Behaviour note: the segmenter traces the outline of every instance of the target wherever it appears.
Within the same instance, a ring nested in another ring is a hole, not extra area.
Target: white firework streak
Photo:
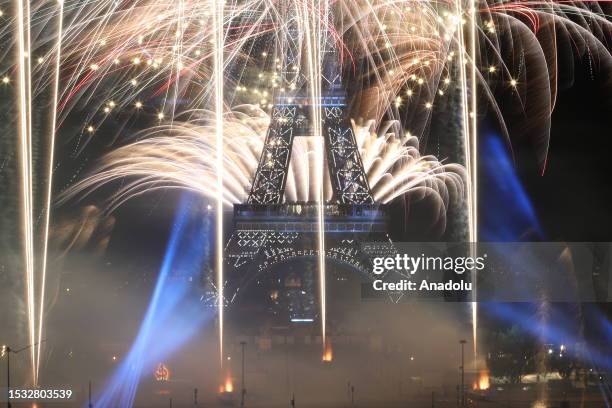
[[[63,193],[60,202],[76,197],[82,199],[101,186],[117,181],[122,181],[122,186],[109,198],[107,210],[112,211],[129,199],[158,189],[179,188],[193,191],[211,200],[216,199],[215,126],[203,118],[201,124],[195,119],[190,122],[175,121],[172,125],[162,125],[138,135],[140,140],[117,149],[106,155],[92,172]],[[416,191],[429,193],[447,208],[450,200],[464,199],[467,179],[464,166],[456,164],[444,164],[432,155],[420,156],[418,138],[409,134],[402,135],[399,122],[391,122],[380,128],[378,133],[374,131],[374,120],[362,126],[353,125],[364,166],[375,200],[382,203],[389,203],[394,199]],[[246,201],[259,160],[270,117],[257,107],[244,105],[225,115],[224,183],[223,202],[226,207]],[[298,137],[294,142],[285,194],[285,201],[317,201],[316,170],[313,161],[320,140],[314,137]],[[329,200],[333,197],[327,168],[325,170],[324,199]]]

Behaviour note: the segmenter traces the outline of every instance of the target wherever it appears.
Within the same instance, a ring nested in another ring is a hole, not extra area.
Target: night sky
[[[612,183],[610,178],[612,174],[612,99],[610,95],[611,75],[601,71],[590,77],[587,64],[577,67],[572,87],[560,90],[558,101],[552,116],[551,141],[546,171],[541,176],[528,145],[519,146],[517,167],[522,181],[529,195],[548,240],[585,241],[612,241]]]

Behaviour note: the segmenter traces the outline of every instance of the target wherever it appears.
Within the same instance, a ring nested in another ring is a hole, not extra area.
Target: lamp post
[[[8,346],[3,346],[3,352],[6,353],[7,359],[7,407],[9,408],[11,407],[10,398],[10,354],[12,351],[10,347]]]
[[[92,399],[92,386],[91,379],[88,384],[88,408],[93,408]]]
[[[245,340],[240,342],[241,346],[242,362],[241,381],[241,408],[244,408],[245,404],[246,387],[245,386],[245,348],[246,344]]]
[[[7,357],[7,408],[11,408],[10,395],[10,353],[16,354],[26,350],[41,343],[46,340],[42,340],[41,342],[32,344],[15,350],[8,345],[4,345],[2,348],[4,354],[5,353]]]
[[[460,365],[461,373],[461,388],[460,392],[461,400],[461,408],[465,407],[465,380],[464,359],[464,347],[467,342],[467,341],[462,339],[459,342],[461,346],[461,367]]]

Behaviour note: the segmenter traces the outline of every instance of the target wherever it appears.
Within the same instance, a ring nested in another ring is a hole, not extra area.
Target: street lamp
[[[91,391],[92,391],[91,384],[92,386],[91,379],[88,384],[88,408],[93,408],[92,400],[92,396]]]
[[[460,365],[461,373],[461,389],[460,393],[461,397],[461,408],[465,407],[466,403],[465,398],[465,383],[464,356],[464,346],[467,342],[468,341],[462,339],[459,342],[461,346],[461,367]]]
[[[240,345],[241,343],[242,362],[241,383],[241,408],[244,408],[245,404],[245,397],[246,393],[245,382],[245,350],[246,342],[241,340]]]
[[[41,343],[46,340],[42,340],[41,342],[35,343],[18,349],[14,349],[7,345],[2,346],[2,354],[6,354],[7,360],[7,408],[11,408],[10,395],[10,353],[16,354],[26,350]]]

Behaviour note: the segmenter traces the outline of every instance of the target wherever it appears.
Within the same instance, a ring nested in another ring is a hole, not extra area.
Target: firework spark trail
[[[476,132],[477,110],[477,88],[475,68],[476,64],[475,13],[475,5],[469,0],[468,7],[470,24],[469,35],[469,46],[467,46],[466,35],[460,22],[464,13],[462,0],[457,0],[455,4],[457,17],[460,23],[456,31],[459,45],[459,62],[462,115],[462,123],[465,164],[468,178],[466,199],[468,223],[468,241],[470,245],[470,251],[474,250],[474,244],[477,239],[477,217],[475,212],[477,207],[476,170],[476,152],[477,136]],[[471,310],[473,348],[475,359],[477,351],[477,335],[478,321],[476,295],[474,290],[470,306]],[[471,64],[470,79],[468,82],[467,64]],[[474,274],[471,280],[475,280]]]
[[[23,238],[25,265],[27,306],[28,316],[29,340],[31,345],[30,354],[33,385],[37,384],[36,348],[34,345],[36,337],[35,324],[35,297],[34,264],[33,212],[32,167],[31,112],[31,102],[30,38],[30,14],[29,1],[24,4],[23,0],[17,0],[17,64],[19,95],[19,130],[20,152],[22,186]]]
[[[425,80],[422,84],[434,87],[445,65],[448,41],[445,33],[460,19],[446,12],[444,6],[434,2],[428,2],[418,7],[404,6],[407,2],[371,1],[333,3],[353,17],[342,30],[354,30],[360,41],[344,44],[353,63],[355,58],[367,58],[372,73],[378,80],[380,89],[395,89],[413,73]],[[68,51],[74,56],[81,56],[73,80],[77,80],[87,67],[94,65],[98,68],[94,77],[100,80],[110,73],[116,72],[119,66],[112,63],[115,58],[133,58],[137,55],[146,54],[158,68],[155,78],[166,81],[169,70],[176,74],[176,59],[167,54],[177,54],[172,45],[177,43],[173,28],[180,10],[164,0],[140,1],[133,7],[117,8],[116,2],[103,1],[92,7],[91,2],[83,2],[82,18],[71,24],[70,32],[72,41],[78,43]],[[534,20],[543,13],[557,13],[560,19],[574,13],[593,20],[598,24],[607,24],[598,14],[563,4],[552,10],[548,2],[530,2],[520,7],[512,3],[490,6],[482,4],[477,11],[493,18],[496,14],[514,24],[521,24],[512,14],[531,16]],[[186,29],[184,36],[185,51],[180,57],[186,59],[185,67],[197,64],[202,70],[184,70],[181,75],[188,71],[197,82],[210,77],[211,73],[205,57],[193,58],[194,45],[209,42],[209,31]],[[233,12],[237,16],[251,12],[255,12],[257,22],[262,22],[268,18],[274,19],[278,11],[274,2],[245,1]],[[185,27],[190,27],[210,9],[199,2],[184,3]],[[253,29],[251,33],[233,44],[227,55],[240,56],[237,51],[247,40],[271,32],[269,26],[264,29]],[[282,31],[284,25],[276,23],[276,31]],[[570,29],[576,24],[565,20]],[[491,34],[493,42],[497,43],[497,39]],[[194,98],[194,105],[198,104],[198,98]],[[503,60],[497,61],[505,68]],[[546,5],[546,10],[537,9]],[[458,44],[460,49],[467,44]],[[381,64],[374,61],[382,58]],[[76,4],[73,9],[82,7]],[[100,46],[102,40],[106,46]]]
[[[477,172],[478,166],[478,131],[477,126],[478,110],[477,97],[478,97],[476,36],[477,32],[476,11],[476,0],[470,0],[469,12],[470,34],[469,51],[470,49],[470,89],[471,91],[469,119],[470,119],[469,152],[469,162],[465,163],[468,168],[469,186],[468,195],[471,205],[469,216],[470,230],[470,247],[472,252],[477,249],[476,244],[478,240],[478,176]],[[474,270],[471,279],[474,285],[472,294],[473,300],[471,305],[472,311],[472,328],[474,361],[477,362],[478,338],[477,340],[478,320],[477,285],[477,271]],[[474,257],[478,255],[475,253],[470,254]]]
[[[19,78],[19,130],[23,212],[23,241],[25,258],[26,292],[27,300],[29,339],[31,345],[30,352],[33,385],[38,385],[44,317],[44,311],[48,249],[49,227],[51,202],[55,135],[57,124],[57,103],[58,99],[61,53],[63,2],[59,2],[57,45],[54,48],[56,53],[52,91],[53,103],[50,130],[47,181],[44,209],[43,241],[40,280],[36,279],[36,263],[34,239],[35,228],[33,219],[34,203],[33,185],[34,181],[34,167],[32,149],[33,138],[32,129],[32,71],[31,64],[32,54],[31,31],[31,13],[30,2],[17,1],[17,70]],[[37,283],[39,287],[38,312],[38,320],[36,295]]]
[[[49,231],[50,218],[52,198],[52,187],[55,143],[58,108],[59,88],[61,65],[61,58],[63,31],[63,0],[59,0],[58,5],[58,30],[57,43],[55,49],[55,66],[52,95],[53,102],[52,107],[50,131],[50,139],[48,163],[47,188],[45,207],[45,215],[43,237],[43,247],[40,298],[38,328],[38,344],[36,350],[36,379],[39,375],[40,361],[43,328],[45,297],[46,281],[48,257]]]
[[[322,343],[324,354],[326,349],[326,317],[327,313],[326,300],[325,237],[324,207],[325,203],[324,188],[324,170],[325,165],[324,158],[325,145],[321,125],[322,121],[321,108],[321,77],[324,51],[327,33],[323,34],[324,28],[328,27],[328,22],[323,20],[328,18],[329,11],[327,1],[313,1],[310,9],[307,1],[302,1],[301,13],[298,9],[297,13],[300,17],[306,42],[306,56],[308,83],[310,89],[313,136],[318,140],[315,153],[317,204],[318,267],[319,273],[319,287]]]
[[[216,265],[219,327],[219,359],[221,374],[223,369],[224,303],[223,245],[223,195],[224,187],[223,183],[224,173],[224,139],[223,112],[223,88],[224,44],[224,0],[212,0],[213,19],[215,44],[214,55],[215,105],[215,128],[216,162],[217,189],[216,212]]]
[[[180,188],[194,191],[209,199],[216,200],[215,132],[213,125],[196,126],[192,123],[175,122],[172,126],[165,125],[144,133],[141,140],[118,149],[108,154],[89,175],[74,185],[60,196],[60,204],[73,197],[83,198],[94,190],[108,183],[129,179],[107,202],[107,211],[112,211],[130,198],[161,188]],[[433,156],[420,156],[418,137],[402,135],[399,125],[389,124],[380,128],[378,134],[374,130],[374,122],[362,126],[355,126],[355,135],[369,183],[376,202],[387,203],[405,194],[416,194],[420,191],[428,191],[439,207],[447,208],[455,201],[463,199],[466,180],[464,167],[453,164],[442,164]],[[246,109],[252,115],[245,115],[240,112],[227,112],[224,121],[225,136],[224,163],[224,194],[223,201],[226,208],[246,200],[264,142],[269,117],[258,110]],[[309,173],[309,161],[320,144],[320,140],[313,138],[303,138],[304,144],[296,143],[284,201],[317,201],[316,179],[311,179]],[[325,184],[325,200],[333,199],[331,187]]]

